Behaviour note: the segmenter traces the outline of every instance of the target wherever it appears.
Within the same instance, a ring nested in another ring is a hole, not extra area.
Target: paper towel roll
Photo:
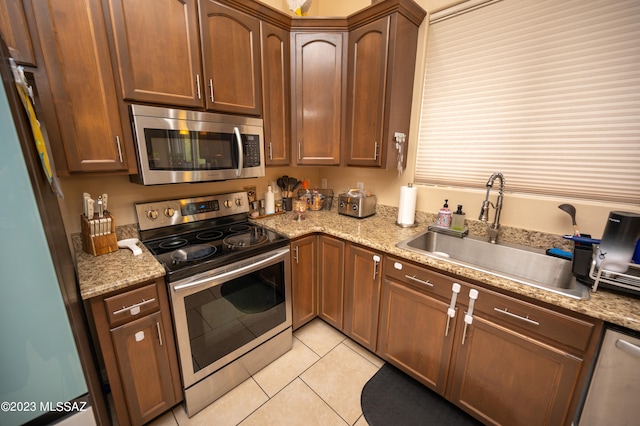
[[[400,192],[400,198],[398,212],[398,218],[397,223],[400,225],[413,225],[415,220],[415,214],[417,194],[417,188],[412,186],[402,186]]]

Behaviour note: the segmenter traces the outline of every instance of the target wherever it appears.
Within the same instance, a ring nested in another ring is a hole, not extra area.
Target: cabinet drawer
[[[572,348],[581,353],[586,351],[596,324],[582,320],[492,291],[478,288],[479,296],[476,302],[474,315],[481,315],[498,324],[502,325],[536,339],[549,342],[557,346]]]
[[[136,289],[107,298],[104,301],[108,319],[109,325],[113,327],[120,325],[132,319],[157,311],[159,307],[156,285],[154,282],[150,284]]]
[[[457,280],[454,278],[429,270],[424,267],[408,262],[408,261],[386,256],[383,270],[387,278],[399,281],[426,292],[433,296],[439,297],[446,301],[451,300],[453,283],[466,284],[462,281]]]

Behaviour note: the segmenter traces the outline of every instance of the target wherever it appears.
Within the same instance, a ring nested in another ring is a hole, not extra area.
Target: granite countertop
[[[397,207],[378,206],[376,215],[363,219],[358,219],[337,214],[335,207],[329,211],[310,211],[304,214],[305,219],[299,222],[295,221],[293,212],[257,219],[252,219],[255,223],[282,234],[292,239],[319,232],[349,241],[458,276],[570,310],[635,330],[640,331],[640,299],[622,295],[602,289],[590,294],[590,300],[577,300],[548,291],[535,288],[506,279],[453,264],[444,260],[416,253],[396,247],[397,243],[426,230],[429,224],[435,222],[435,215],[421,212],[416,213],[416,227],[403,228],[396,225]],[[142,244],[138,243],[143,253],[136,257],[127,249],[99,256],[94,256],[83,251],[80,234],[74,234],[72,239],[76,256],[76,267],[81,295],[84,300],[166,275],[164,268]],[[502,227],[500,237],[504,241],[541,248],[558,247],[569,251],[571,243],[558,236],[506,227]],[[136,225],[126,225],[117,227],[118,240],[138,236]],[[467,223],[473,235],[483,235],[486,225],[468,219]]]
[[[378,206],[376,214],[368,218],[358,219],[337,214],[335,208],[329,211],[308,211],[305,215],[305,219],[299,222],[295,221],[293,212],[254,220],[258,224],[287,236],[292,239],[313,233],[320,232],[362,245],[376,250],[501,289],[619,325],[635,330],[640,331],[640,300],[602,289],[590,294],[590,300],[577,300],[545,290],[535,288],[493,275],[477,271],[436,258],[416,253],[396,247],[397,243],[426,230],[429,224],[435,222],[435,215],[418,212],[416,216],[416,227],[403,228],[396,225],[397,209],[392,207]],[[570,243],[559,236],[537,232],[530,232],[502,226],[500,237],[503,241],[545,249],[551,247],[557,247],[570,250]],[[487,226],[476,221],[467,220],[471,234],[482,235]]]
[[[76,270],[82,299],[85,300],[137,284],[164,276],[165,272],[164,268],[146,248],[140,243],[136,244],[142,249],[142,255],[134,256],[130,249],[120,249],[115,252],[97,256],[83,252],[81,234],[73,234],[72,238],[75,254]],[[138,238],[137,225],[126,225],[116,227],[117,239]]]

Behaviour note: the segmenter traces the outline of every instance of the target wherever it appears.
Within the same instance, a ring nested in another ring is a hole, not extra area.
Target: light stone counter
[[[602,289],[590,294],[590,300],[577,300],[548,291],[535,288],[506,279],[453,264],[447,261],[419,254],[396,247],[397,243],[426,230],[429,224],[435,222],[435,215],[417,212],[416,219],[418,226],[411,228],[402,228],[396,225],[397,209],[379,205],[376,215],[361,220],[337,214],[335,208],[330,211],[310,211],[304,214],[305,219],[299,222],[295,221],[293,212],[254,220],[256,223],[287,236],[292,239],[318,232],[333,236],[455,275],[570,310],[635,330],[640,331],[640,299],[625,296]],[[500,236],[503,241],[540,248],[559,247],[570,251],[571,243],[558,236],[503,227]],[[473,220],[466,220],[472,234],[481,235],[485,232],[485,225]]]
[[[141,243],[136,244],[142,249],[142,255],[134,256],[130,249],[120,249],[115,252],[97,256],[83,252],[81,234],[73,234],[72,238],[76,259],[76,271],[79,283],[81,298],[85,300],[114,291],[161,277],[165,275],[165,269]],[[127,225],[116,228],[117,239],[138,238],[136,225]]]

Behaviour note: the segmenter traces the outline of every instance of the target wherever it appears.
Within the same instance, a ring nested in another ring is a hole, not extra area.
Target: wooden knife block
[[[80,215],[81,219],[83,250],[87,253],[97,256],[117,251],[118,250],[117,239],[115,229],[115,219],[111,214],[106,213],[103,218],[110,218],[111,222],[110,233],[99,235],[91,235],[91,226],[89,220],[84,215]],[[96,215],[94,219],[99,219]]]

